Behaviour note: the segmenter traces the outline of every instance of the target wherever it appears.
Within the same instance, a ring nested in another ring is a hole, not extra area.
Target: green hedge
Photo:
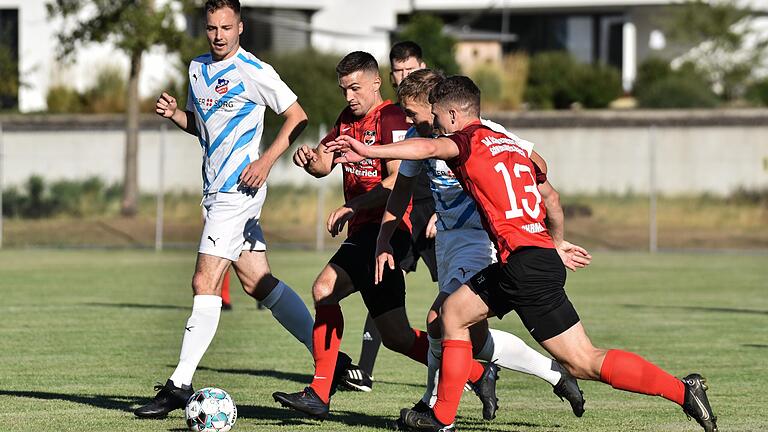
[[[693,64],[685,64],[673,71],[668,61],[657,58],[648,58],[638,68],[638,74],[634,89],[634,93],[638,101],[639,106],[646,108],[712,108],[720,105],[721,99],[711,90],[711,85],[703,74],[697,70]]]
[[[108,186],[100,179],[96,177],[91,177],[81,181],[62,180],[47,184],[41,176],[31,176],[25,183],[21,189],[14,187],[9,188],[4,191],[2,212],[5,217],[41,218],[59,215],[80,216],[105,213],[110,206],[118,207],[121,194],[121,186],[117,184]]]
[[[569,54],[565,52],[545,52],[531,56],[527,87],[525,93],[525,100],[533,109],[566,109],[577,103],[586,108],[603,108],[608,106],[610,102],[621,96],[622,92],[620,73],[614,68],[603,65],[592,65],[580,63]]]

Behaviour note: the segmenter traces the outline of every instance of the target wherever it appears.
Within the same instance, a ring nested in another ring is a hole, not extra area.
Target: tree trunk
[[[122,200],[121,211],[122,215],[131,217],[137,214],[138,206],[138,144],[139,122],[139,92],[138,87],[142,61],[142,52],[131,53],[130,65],[130,69],[127,92],[126,125],[126,141],[124,163],[123,195]]]

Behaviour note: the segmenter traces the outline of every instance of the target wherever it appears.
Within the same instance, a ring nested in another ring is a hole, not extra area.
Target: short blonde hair
[[[428,104],[429,95],[433,88],[445,78],[440,72],[430,69],[422,69],[413,72],[404,78],[397,88],[397,94],[398,100],[402,101],[408,99],[421,103]]]

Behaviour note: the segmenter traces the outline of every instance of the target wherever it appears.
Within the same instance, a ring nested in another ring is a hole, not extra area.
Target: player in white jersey
[[[311,351],[313,319],[300,297],[289,287],[271,274],[266,255],[266,245],[259,220],[267,189],[265,181],[273,164],[305,127],[307,118],[295,95],[272,68],[239,46],[239,36],[243,30],[239,2],[235,0],[208,0],[205,5],[206,30],[211,52],[193,59],[189,68],[189,92],[186,112],[178,109],[176,99],[165,93],[157,100],[156,113],[171,120],[181,129],[198,137],[203,153],[202,169],[205,219],[192,286],[194,294],[192,313],[186,323],[179,362],[174,372],[150,403],[137,409],[134,415],[144,418],[161,418],[173,410],[184,407],[187,399],[193,392],[191,384],[194,372],[213,338],[217,328],[222,304],[220,283],[229,266],[233,265],[245,291],[269,309],[278,322]],[[272,145],[260,156],[259,149],[266,107],[283,116],[284,122]]]
[[[402,161],[394,188],[390,195],[379,236],[377,250],[377,276],[386,264],[392,266],[389,242],[392,223],[400,218],[409,201],[415,177],[425,170],[430,178],[437,214],[436,252],[437,256],[439,293],[430,309],[427,319],[430,347],[428,362],[427,390],[413,409],[426,412],[435,400],[436,372],[440,365],[441,341],[438,317],[440,307],[445,299],[470,278],[496,260],[496,252],[482,225],[474,200],[467,195],[444,161],[435,159],[421,161]],[[478,341],[475,353],[478,359],[493,362],[505,368],[538,376],[553,385],[555,394],[569,401],[576,416],[582,415],[584,401],[575,379],[560,365],[529,347],[520,339],[509,333],[488,328],[485,322],[473,330],[473,341]],[[413,72],[398,86],[398,98],[413,126],[409,132],[411,136],[432,136],[431,108],[427,100],[430,90],[443,78],[433,71],[427,69]],[[547,184],[543,194],[549,214],[555,214],[555,230],[562,238],[562,213],[555,191]],[[563,242],[563,254],[569,254],[568,262],[574,269],[588,265],[591,258],[584,249]],[[533,144],[517,137],[494,122],[483,120],[483,124],[499,132],[505,133],[526,149],[532,150]],[[486,419],[494,418],[496,406],[483,406],[483,414]]]

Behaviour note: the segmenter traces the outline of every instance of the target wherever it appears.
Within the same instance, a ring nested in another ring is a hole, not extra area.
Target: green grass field
[[[191,304],[189,282],[194,264],[193,251],[156,254],[143,251],[78,251],[0,250],[0,312],[0,431],[182,431],[185,427],[181,411],[159,421],[136,420],[130,411],[151,396],[154,382],[166,380],[176,363],[183,329]],[[596,345],[636,351],[678,376],[697,370],[709,378],[710,396],[722,431],[768,431],[765,406],[768,380],[768,255],[701,254],[697,255],[598,253],[590,270],[569,274],[568,291]],[[369,394],[342,392],[333,398],[331,419],[322,424],[277,406],[270,396],[276,390],[299,391],[309,380],[312,370],[311,356],[265,312],[256,311],[254,302],[239,291],[233,297],[234,311],[222,315],[218,333],[195,377],[195,387],[218,386],[230,392],[238,405],[240,416],[235,431],[354,431],[381,430],[391,426],[400,408],[410,406],[422,392],[423,367],[383,349],[377,365],[374,392]],[[503,370],[499,383],[500,412],[495,422],[483,423],[475,396],[465,393],[458,422],[461,431],[697,431],[699,425],[688,421],[680,409],[663,399],[618,392],[600,383],[581,383],[587,400],[585,417],[577,419],[542,380]],[[309,300],[309,286],[328,254],[276,251],[270,255],[273,270]],[[423,328],[423,315],[436,290],[422,271],[409,277],[408,305],[412,323]],[[358,295],[343,302],[346,326],[343,348],[357,357],[364,313]],[[494,320],[491,326],[513,332],[532,343],[514,314],[503,321]]]

